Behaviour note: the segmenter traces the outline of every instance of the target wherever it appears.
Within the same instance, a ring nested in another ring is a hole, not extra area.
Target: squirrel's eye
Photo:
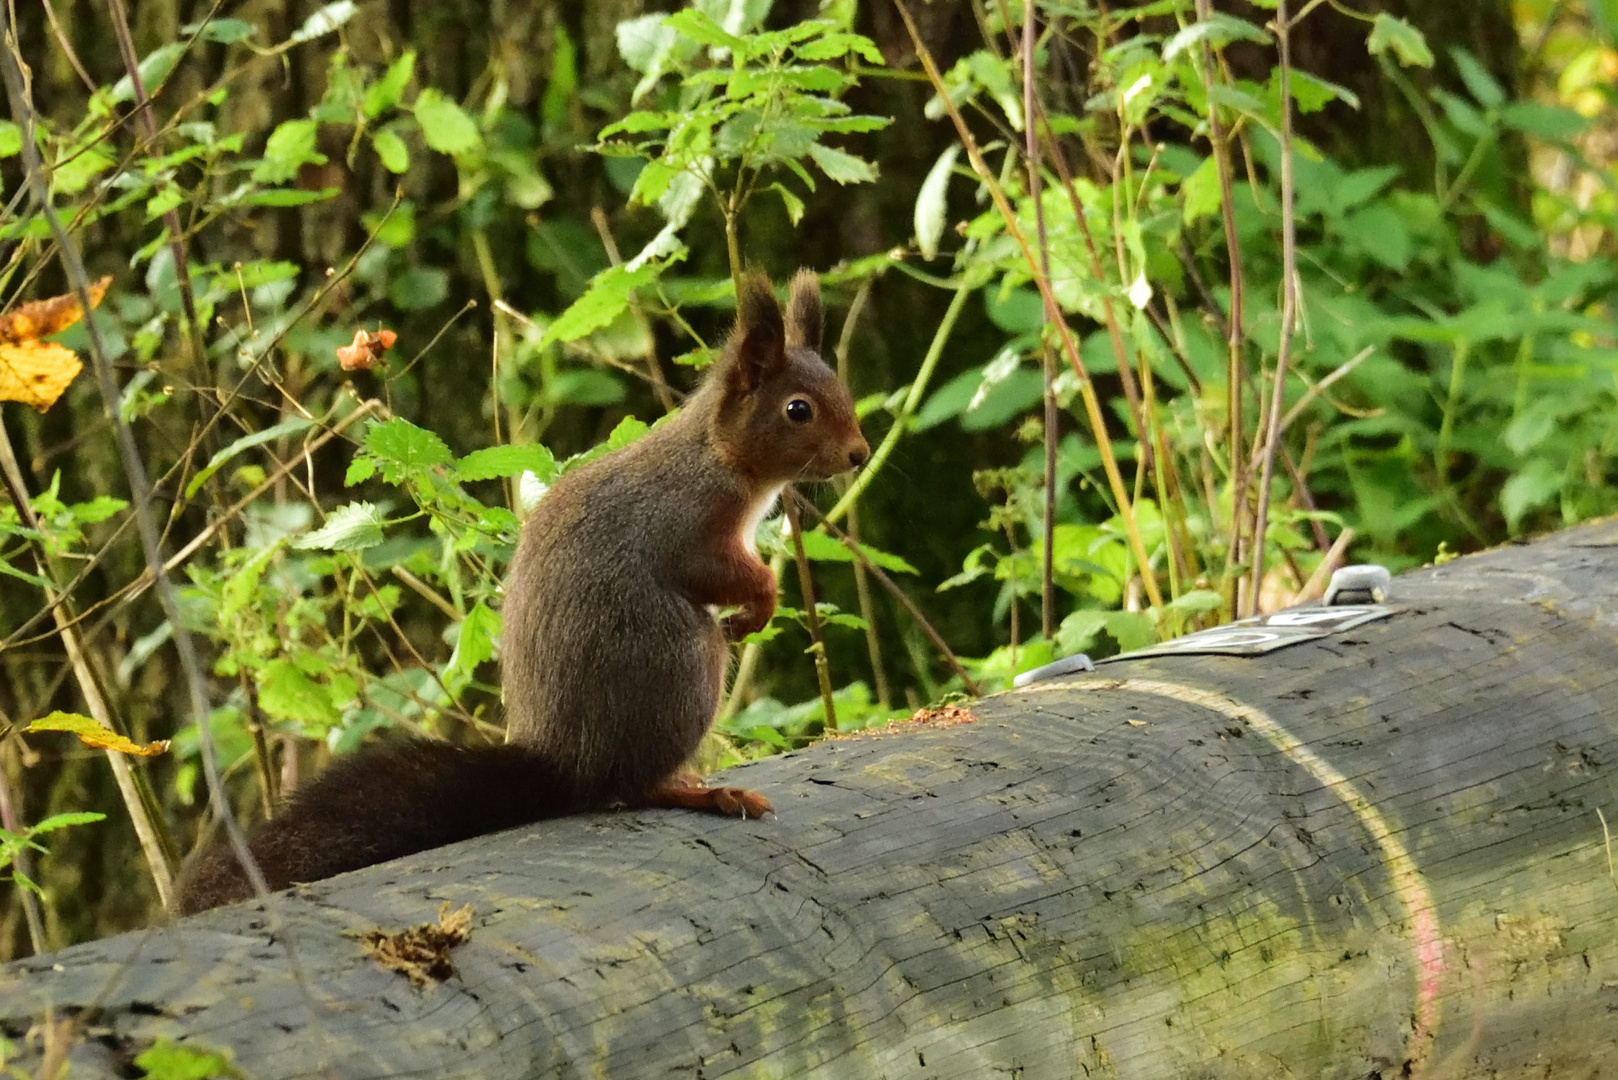
[[[794,423],[805,423],[812,419],[814,413],[813,408],[808,400],[801,398],[795,398],[788,401],[785,407],[785,416]]]

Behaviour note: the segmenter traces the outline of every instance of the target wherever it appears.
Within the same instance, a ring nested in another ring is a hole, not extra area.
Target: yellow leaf
[[[54,403],[83,367],[77,356],[66,347],[41,340],[67,328],[83,318],[83,310],[76,295],[67,294],[23,304],[0,316],[0,401],[11,400],[22,402],[43,413]],[[88,288],[91,307],[99,304],[111,280],[106,276]]]
[[[36,342],[17,344],[0,341],[0,401],[20,401],[42,413],[54,404],[83,366],[75,353],[60,344]]]
[[[132,755],[151,757],[167,752],[170,740],[159,740],[145,744],[138,744],[103,727],[93,719],[79,714],[56,711],[31,723],[25,730],[29,732],[42,731],[62,731],[76,734],[87,746]]]

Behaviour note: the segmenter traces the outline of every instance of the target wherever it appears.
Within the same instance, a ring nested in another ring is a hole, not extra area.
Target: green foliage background
[[[727,332],[736,264],[821,271],[830,310],[827,357],[845,367],[881,462],[818,501],[863,543],[985,690],[1058,653],[1127,649],[1251,610],[1255,550],[1266,608],[1294,599],[1346,527],[1352,558],[1406,566],[1612,511],[1615,419],[1611,30],[1601,4],[1291,4],[1290,133],[1283,116],[1272,1],[1199,18],[1193,0],[1166,0],[1110,12],[1081,3],[1037,4],[1042,197],[1030,194],[1019,2],[914,3],[916,38],[888,0],[523,3],[141,3],[130,33],[155,130],[145,131],[105,5],[59,0],[18,14],[52,203],[94,275],[115,279],[98,317],[182,589],[183,618],[208,663],[209,725],[238,811],[260,815],[278,790],[387,729],[465,740],[498,738],[499,585],[523,510],[563,470],[633,439],[674,404]],[[135,739],[173,738],[172,753],[136,765],[165,861],[189,847],[206,821],[197,738],[167,620],[147,589],[112,428],[90,377],[46,414],[0,405],[38,526],[0,508],[0,757],[6,797],[0,857],[40,886],[32,934],[22,888],[6,888],[0,958],[141,924],[157,909],[153,877],[105,760],[62,735],[18,732],[54,709],[87,711],[86,673]],[[840,727],[884,722],[966,686],[912,615],[821,531],[808,534]],[[783,571],[783,612],[756,642],[707,758],[710,766],[801,744],[825,729],[795,575]],[[69,291],[48,223],[25,186],[21,125],[0,122],[0,294],[10,303]],[[1297,319],[1281,401],[1287,420],[1261,525],[1254,463],[1281,343],[1287,215],[1296,222]],[[383,326],[399,335],[385,367],[345,373],[334,350]],[[1240,248],[1239,417],[1231,409],[1229,235]],[[1047,319],[1036,277],[1045,278],[1069,328],[1081,376]],[[1046,445],[1054,462],[1049,601],[1043,601]],[[924,47],[972,138],[965,148],[918,56]],[[62,595],[85,662],[73,667],[47,601]],[[1232,140],[1228,191],[1209,148],[1211,108]],[[1017,245],[1017,232],[1049,254],[1048,272]],[[1289,156],[1296,196],[1289,212],[1279,183]],[[777,526],[761,542],[790,571]],[[1094,386],[1103,437],[1086,414],[1085,388]],[[86,354],[82,324],[60,340]]]

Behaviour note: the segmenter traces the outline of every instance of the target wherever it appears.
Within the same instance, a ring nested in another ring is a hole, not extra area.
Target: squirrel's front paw
[[[744,608],[721,620],[721,628],[727,642],[736,643],[767,625],[774,611],[760,611],[750,608]]]

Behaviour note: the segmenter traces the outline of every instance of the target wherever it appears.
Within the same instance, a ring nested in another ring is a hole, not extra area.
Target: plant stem
[[[1245,615],[1257,615],[1265,562],[1265,544],[1274,465],[1281,428],[1282,410],[1298,305],[1292,131],[1290,37],[1287,0],[1279,0],[1274,24],[1278,40],[1281,120],[1281,192],[1283,280],[1280,338],[1270,404],[1266,413],[1267,425],[1255,464],[1260,477],[1257,495],[1258,501],[1253,530],[1250,606]]]
[[[1041,603],[1041,629],[1046,642],[1053,640],[1055,629],[1054,550],[1058,411],[1054,386],[1055,366],[1052,350],[1041,334],[1044,430],[1044,501],[1042,517]],[[1042,273],[1048,279],[1050,275],[1049,245],[1043,206],[1039,140],[1036,126],[1037,104],[1034,83],[1035,0],[1025,0],[1021,55],[1023,86],[1025,149],[1030,197],[1034,205],[1038,246]],[[1061,317],[1045,300],[1044,320],[1047,325]]]
[[[834,697],[822,628],[818,615],[817,602],[812,576],[801,536],[801,528],[796,499],[791,496],[796,493],[788,489],[789,494],[784,500],[785,516],[792,538],[802,600],[805,608],[806,621],[812,642],[810,649],[813,658],[825,715],[825,730],[833,732],[838,730]]]

